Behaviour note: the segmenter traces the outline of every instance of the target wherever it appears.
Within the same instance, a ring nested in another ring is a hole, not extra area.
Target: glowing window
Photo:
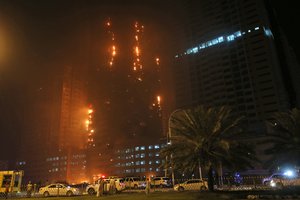
[[[234,39],[234,35],[231,35],[227,36],[227,41],[233,41]]]
[[[186,53],[189,54],[193,53],[193,48],[191,48],[187,50]]]
[[[194,47],[192,50],[193,53],[197,53],[198,51],[198,47]]]
[[[203,43],[199,45],[199,49],[203,49],[206,48],[204,43]]]
[[[160,148],[159,145],[155,145],[154,148],[155,149],[159,149]]]
[[[241,37],[242,36],[241,31],[238,31],[234,33],[234,36],[237,37]]]
[[[206,46],[212,46],[212,42],[211,41],[207,41],[209,42],[206,42]]]
[[[224,37],[222,36],[218,38],[219,43],[224,42]]]

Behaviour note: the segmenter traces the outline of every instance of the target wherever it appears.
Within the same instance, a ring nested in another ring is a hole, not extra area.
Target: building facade
[[[128,177],[138,176],[140,177],[161,176],[165,176],[165,170],[163,166],[165,159],[160,156],[160,150],[167,144],[149,144],[151,145],[139,146],[133,146],[122,149],[121,150],[117,150],[116,154],[115,169],[116,174],[121,176]]]
[[[76,155],[83,155],[87,143],[88,135],[85,129],[85,120],[87,115],[88,109],[86,101],[86,93],[84,82],[82,69],[74,66],[64,66],[60,76],[51,76],[50,80],[45,80],[45,84],[41,83],[41,86],[36,90],[31,89],[31,91],[28,95],[28,99],[33,99],[34,104],[26,109],[28,114],[26,119],[24,119],[24,133],[22,136],[22,142],[18,159],[16,163],[16,168],[24,170],[25,174],[24,178],[25,182],[30,180],[36,182],[54,181],[77,182],[78,179],[85,180],[85,168],[86,164],[85,157],[80,157],[81,161],[77,161]],[[57,160],[52,158],[58,158]]]
[[[265,132],[263,121],[269,119],[274,112],[286,110],[292,108],[290,89],[286,83],[287,79],[283,76],[282,69],[290,67],[287,63],[283,63],[278,50],[278,40],[274,25],[268,6],[267,1],[247,0],[236,0],[232,1],[226,0],[207,0],[195,1],[194,0],[181,2],[185,10],[183,24],[186,42],[186,46],[180,50],[175,56],[174,71],[173,70],[175,86],[176,107],[180,108],[193,106],[198,104],[210,106],[219,106],[226,105],[232,108],[234,116],[244,116],[246,120],[244,124],[248,131],[254,135],[261,134]]]

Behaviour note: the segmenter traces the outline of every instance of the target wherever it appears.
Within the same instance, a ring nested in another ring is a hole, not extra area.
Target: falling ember
[[[139,61],[141,60],[138,58],[140,54],[139,47],[137,45],[135,48],[135,51],[137,58],[136,60]]]
[[[142,34],[144,26],[139,25],[139,23],[137,22],[135,22],[134,27],[134,40],[133,57],[134,55],[133,64],[133,70],[137,72],[138,77],[136,78],[140,81],[142,81],[142,79],[141,77],[143,73],[142,71],[141,54],[140,41]]]
[[[160,106],[161,98],[160,96],[159,96],[157,96],[157,101]]]
[[[112,57],[115,57],[116,55],[116,47],[114,45],[112,48]]]
[[[161,96],[159,95],[157,95],[156,99],[157,101],[157,103],[158,113],[161,118],[161,109],[162,111],[161,102]]]
[[[85,123],[86,123],[87,139],[87,145],[88,147],[92,147],[95,146],[94,141],[94,129],[92,128],[93,120],[93,116],[94,110],[93,110],[91,105],[90,104],[87,114],[88,114],[87,118],[88,118]]]
[[[160,59],[158,57],[155,59],[156,65],[158,65],[160,64]]]
[[[109,35],[111,41],[111,45],[113,45],[109,48],[108,52],[109,50],[109,56],[108,61],[109,67],[112,67],[114,63],[115,60],[114,59],[117,53],[117,49],[115,43],[115,37],[114,33],[112,29],[112,24],[109,18],[108,21],[106,23],[107,34]]]

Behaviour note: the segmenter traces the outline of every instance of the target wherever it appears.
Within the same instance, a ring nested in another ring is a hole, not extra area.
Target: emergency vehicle
[[[24,175],[24,171],[20,170],[12,170],[8,171],[0,171],[0,196],[4,195],[6,189],[7,183],[9,186],[9,192],[12,193],[16,193],[21,191],[21,188],[22,178]]]

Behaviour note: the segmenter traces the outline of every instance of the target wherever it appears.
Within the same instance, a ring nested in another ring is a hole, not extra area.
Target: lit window
[[[242,36],[241,31],[238,31],[234,33],[234,36],[237,37],[241,37]]]
[[[155,149],[159,149],[160,148],[159,145],[155,145],[154,148]]]
[[[140,154],[136,154],[135,157],[135,158],[139,158],[140,156]]]
[[[156,164],[160,164],[160,160],[156,160],[155,162]]]
[[[191,48],[187,50],[186,53],[186,54],[190,54],[193,53],[193,48]]]
[[[212,46],[212,42],[211,41],[207,41],[209,42],[206,42],[206,46]]]
[[[140,164],[141,165],[145,165],[145,161],[141,161]]]
[[[264,31],[266,36],[273,37],[272,31],[268,28],[265,28],[264,26]]]
[[[215,45],[219,43],[218,39],[214,39],[213,41],[212,39],[212,44]]]
[[[199,45],[199,49],[204,49],[205,48],[205,44],[203,43]]]
[[[159,172],[161,170],[158,168],[156,168],[156,172]]]
[[[146,157],[145,156],[145,154],[143,153],[139,156],[142,158]]]
[[[218,38],[219,43],[224,42],[224,37],[222,36]]]
[[[254,31],[255,30],[259,30],[259,27],[255,27]]]
[[[227,41],[233,41],[234,39],[234,35],[231,35],[227,36]]]
[[[192,50],[193,53],[197,53],[198,51],[198,47],[194,47]]]
[[[153,149],[153,146],[151,145],[147,148],[149,149]]]
[[[159,153],[156,153],[155,156],[158,157],[159,157]]]
[[[135,151],[139,151],[139,147],[135,147]]]
[[[141,146],[140,149],[141,150],[145,150],[145,146]]]

